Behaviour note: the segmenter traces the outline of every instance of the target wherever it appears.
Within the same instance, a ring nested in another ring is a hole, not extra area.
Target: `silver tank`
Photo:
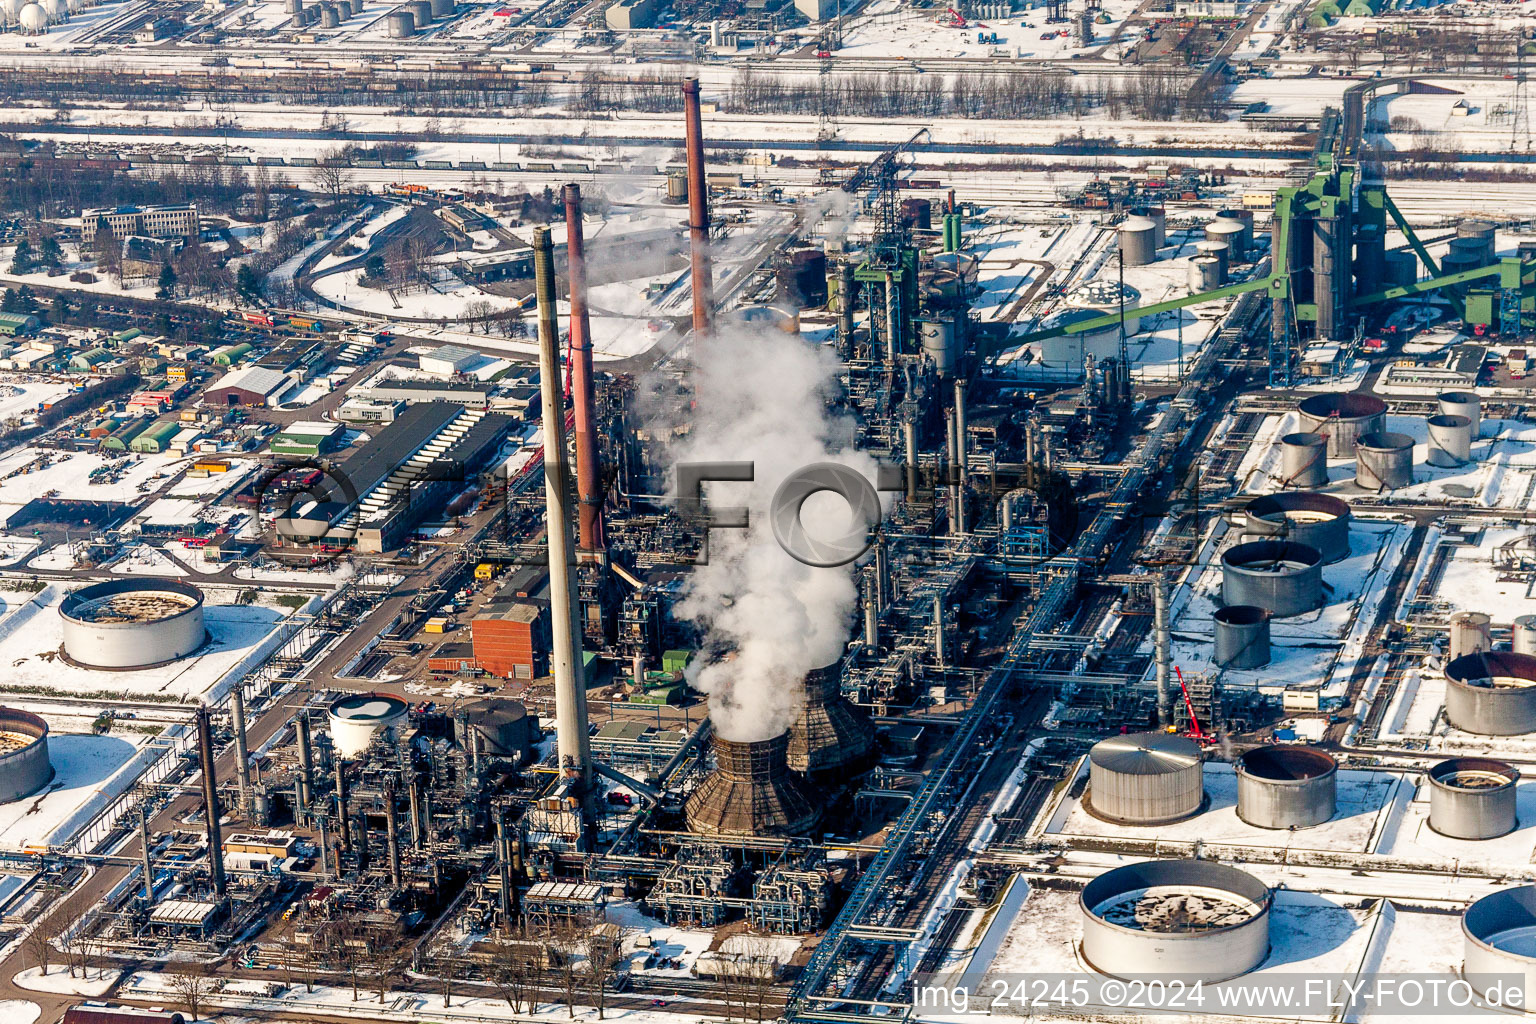
[[[1251,605],[1266,609],[1275,617],[1288,617],[1315,610],[1324,604],[1322,585],[1322,556],[1316,548],[1295,542],[1266,540],[1242,543],[1227,549],[1222,555],[1222,599],[1225,605]]]
[[[1444,670],[1446,681],[1445,711],[1447,719],[1453,727],[1475,734],[1499,736],[1520,735],[1536,731],[1536,655],[1486,651],[1447,661]]]
[[[953,319],[918,320],[918,331],[923,354],[933,361],[938,372],[945,377],[953,372],[958,355],[957,326]]]
[[[1122,221],[1118,229],[1119,246],[1126,266],[1141,266],[1156,262],[1156,223],[1148,217],[1131,216]]]
[[[410,10],[399,9],[390,13],[388,17],[388,33],[391,38],[409,38],[415,33],[415,18]]]
[[[434,19],[439,19],[452,17],[456,12],[456,5],[455,0],[430,0],[431,11]]]
[[[1497,891],[1474,902],[1465,912],[1462,919],[1464,957],[1463,973],[1468,983],[1486,999],[1495,999],[1498,994],[1497,981],[1516,975],[1514,982],[1524,993],[1506,1002],[1516,1016],[1529,1007],[1528,994],[1536,992],[1536,919],[1536,886],[1525,885]]]
[[[1229,246],[1229,262],[1235,264],[1244,262],[1247,249],[1246,235],[1249,229],[1241,221],[1228,218],[1218,218],[1208,223],[1205,228],[1206,239],[1213,241],[1224,242]]]
[[[1355,442],[1364,435],[1385,430],[1386,403],[1376,396],[1362,392],[1313,395],[1299,402],[1297,408],[1300,415],[1301,429],[1306,432],[1327,434],[1328,440],[1327,451],[1330,458],[1353,458],[1355,454]]]
[[[1329,483],[1327,467],[1327,438],[1321,434],[1310,432],[1294,432],[1283,436],[1280,440],[1281,452],[1281,486],[1310,489],[1325,486]]]
[[[1188,288],[1191,293],[1198,293],[1213,290],[1222,286],[1224,282],[1222,260],[1213,256],[1196,256],[1190,262],[1189,267]]]
[[[336,28],[340,26],[341,22],[341,15],[336,6],[332,5],[327,5],[322,8],[321,17],[321,24],[323,28]]]
[[[1492,264],[1496,259],[1496,227],[1492,222],[1481,220],[1467,220],[1458,225],[1457,238],[1452,241],[1452,248],[1463,247],[1470,251],[1477,251],[1482,266]]]
[[[1137,206],[1130,209],[1128,213],[1133,216],[1145,217],[1155,224],[1154,244],[1156,248],[1161,248],[1166,242],[1166,208],[1159,206]]]
[[[1506,835],[1517,827],[1517,786],[1520,776],[1519,770],[1504,762],[1482,757],[1459,757],[1445,760],[1432,767],[1428,773],[1430,792],[1430,827],[1437,832],[1455,839],[1484,840]]]
[[[1215,622],[1214,658],[1216,666],[1235,669],[1255,669],[1267,665],[1270,660],[1270,613],[1263,608],[1237,605],[1225,607],[1216,611],[1213,617]]]
[[[30,795],[42,789],[52,781],[55,773],[50,760],[48,740],[49,726],[43,718],[23,710],[0,707],[0,731],[16,738],[16,743],[0,753],[0,803],[7,803]]]
[[[425,28],[433,21],[431,3],[427,0],[412,0],[404,6],[413,13],[416,28],[421,29]]]
[[[1336,810],[1337,765],[1333,758],[1320,750],[1297,746],[1268,746],[1250,749],[1237,760],[1238,788],[1237,814],[1241,820],[1256,827],[1282,829],[1311,827],[1331,820]]]
[[[1144,861],[1109,870],[1086,884],[1080,897],[1083,933],[1081,951],[1084,959],[1099,972],[1116,977],[1140,976],[1171,980],[1216,982],[1240,976],[1260,966],[1269,953],[1269,920],[1273,894],[1265,884],[1243,871],[1208,860]]]
[[[1223,279],[1229,275],[1232,264],[1237,261],[1232,259],[1232,251],[1227,242],[1209,239],[1204,239],[1196,242],[1195,247],[1196,258],[1203,256],[1215,257],[1219,262]]]
[[[299,14],[303,8],[303,4],[302,0],[284,0],[284,10],[287,14],[292,15]]]
[[[1428,441],[1426,459],[1428,464],[1440,467],[1453,467],[1463,465],[1471,461],[1472,432],[1470,419],[1464,416],[1443,414],[1427,417]]]
[[[1480,397],[1472,392],[1446,392],[1438,396],[1438,412],[1442,415],[1467,417],[1471,424],[1471,434],[1474,439],[1480,436]]]
[[[1245,508],[1245,537],[1287,539],[1316,548],[1322,555],[1325,563],[1337,562],[1349,556],[1351,513],[1347,503],[1332,495],[1299,491],[1262,496],[1251,501]]]
[[[1514,653],[1536,655],[1536,615],[1524,615],[1516,618],[1513,622],[1511,629],[1512,633],[1511,648]]]
[[[1090,772],[1089,808],[1094,815],[1113,822],[1137,825],[1158,825],[1186,819],[1199,812],[1203,801],[1203,764],[1199,747],[1189,738],[1167,733],[1151,732],[1110,737],[1094,745],[1089,754]]]
[[[1463,611],[1452,615],[1449,621],[1448,659],[1453,660],[1467,655],[1492,650],[1491,633],[1491,618],[1486,613]]]
[[[1413,438],[1406,434],[1382,431],[1360,435],[1356,445],[1356,484],[1364,489],[1382,491],[1408,486],[1413,482]]]

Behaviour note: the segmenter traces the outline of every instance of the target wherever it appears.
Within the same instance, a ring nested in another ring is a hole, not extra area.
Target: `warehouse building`
[[[132,206],[87,210],[82,213],[82,242],[88,247],[94,244],[98,232],[105,229],[115,238],[120,240],[133,236],[144,236],[157,239],[197,237],[200,227],[197,208],[190,204],[142,207]]]
[[[404,402],[411,404],[430,402],[446,402],[477,409],[484,409],[488,407],[494,386],[486,384],[391,379],[358,390],[357,397],[376,402]]]
[[[297,421],[273,436],[268,447],[273,454],[310,458],[316,458],[337,448],[344,437],[343,429],[339,424],[319,421]]]
[[[476,474],[493,460],[514,421],[509,417],[472,410],[447,402],[427,402],[408,407],[400,416],[340,467],[335,477],[328,500],[297,507],[276,525],[281,543],[301,546],[326,543],[352,544],[363,553],[379,553],[399,547],[429,514],[440,513],[448,500],[474,480]]]
[[[15,336],[32,333],[38,329],[41,321],[35,315],[15,313],[0,313],[0,336]]]
[[[450,377],[463,372],[481,363],[485,358],[479,353],[461,346],[445,345],[419,357],[419,368],[424,372],[441,377]]]
[[[134,452],[143,453],[161,453],[166,451],[171,442],[182,430],[180,423],[175,420],[168,419],[156,422],[133,438],[129,444],[129,449]]]
[[[471,634],[475,666],[490,674],[504,678],[528,680],[547,674],[551,637],[548,600],[538,599],[498,599],[490,603],[471,621]]]
[[[265,367],[250,365],[233,370],[216,382],[205,392],[204,403],[210,405],[249,406],[264,406],[277,404],[278,397],[292,385],[290,378],[279,372]]]

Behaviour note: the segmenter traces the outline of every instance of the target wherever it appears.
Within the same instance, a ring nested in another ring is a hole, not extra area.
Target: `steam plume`
[[[789,728],[805,700],[803,681],[809,670],[832,663],[841,654],[849,634],[857,593],[851,567],[815,568],[797,561],[781,548],[773,534],[768,514],[771,497],[786,475],[816,462],[841,462],[874,479],[875,461],[854,449],[854,422],[834,409],[837,363],[831,352],[775,330],[721,320],[716,336],[693,343],[695,407],[690,434],[675,454],[678,461],[753,461],[755,481],[707,485],[711,504],[747,506],[751,511],[748,530],[711,530],[708,563],[693,572],[678,612],[706,628],[705,650],[688,671],[688,683],[708,694],[713,727],[727,740],[748,741],[772,738]],[[839,496],[815,494],[802,509],[802,521],[813,536],[841,535],[850,522],[847,505]]]

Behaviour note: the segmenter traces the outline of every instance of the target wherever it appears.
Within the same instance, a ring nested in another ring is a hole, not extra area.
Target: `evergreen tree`
[[[14,257],[10,272],[16,274],[25,274],[30,273],[35,269],[36,259],[35,254],[29,241],[23,238],[17,245],[14,252]]]
[[[162,299],[170,299],[174,297],[177,280],[177,276],[170,264],[166,263],[162,267],[157,284],[156,297]]]

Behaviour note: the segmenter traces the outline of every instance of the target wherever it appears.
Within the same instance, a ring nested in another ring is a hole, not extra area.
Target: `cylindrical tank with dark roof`
[[[1154,244],[1156,248],[1161,248],[1166,242],[1166,209],[1161,206],[1138,206],[1130,208],[1127,212],[1130,216],[1144,217],[1152,221],[1155,227]]]
[[[1156,223],[1148,217],[1132,216],[1122,221],[1118,228],[1119,245],[1125,266],[1130,267],[1146,265],[1156,261]]]
[[[1186,737],[1168,733],[1150,732],[1110,737],[1095,744],[1089,753],[1090,785],[1087,803],[1092,814],[1103,819],[1129,825],[1158,825],[1183,820],[1199,812],[1203,802],[1203,764],[1199,747]]]
[[[1313,611],[1323,605],[1322,557],[1316,548],[1294,542],[1264,540],[1234,545],[1222,554],[1222,599],[1226,605],[1251,605],[1266,609],[1275,617],[1287,617]]]
[[[1238,605],[1225,607],[1216,611],[1213,616],[1215,624],[1214,659],[1218,667],[1243,670],[1263,667],[1270,662],[1270,612],[1260,607]]]
[[[1428,434],[1426,461],[1431,465],[1439,467],[1455,467],[1464,465],[1471,460],[1472,431],[1470,418],[1462,416],[1442,414],[1428,417],[1426,423]]]
[[[1518,827],[1516,793],[1520,772],[1511,765],[1494,759],[1477,757],[1458,757],[1439,762],[1427,773],[1430,790],[1430,826],[1436,832],[1456,839],[1484,840],[1506,835]]]
[[[1447,719],[1454,728],[1480,735],[1504,736],[1521,735],[1536,731],[1536,656],[1506,652],[1485,651],[1448,661],[1444,669],[1446,681],[1445,711]]]
[[[1437,396],[1439,414],[1450,416],[1464,416],[1470,421],[1472,438],[1476,439],[1480,434],[1481,412],[1480,398],[1476,393],[1464,392],[1446,392]]]
[[[1241,755],[1236,764],[1238,779],[1237,816],[1245,822],[1261,828],[1280,829],[1311,827],[1330,820],[1336,811],[1337,765],[1333,758],[1320,750],[1298,746],[1267,746],[1254,748]]]
[[[1356,442],[1356,484],[1361,488],[1379,492],[1409,486],[1413,481],[1413,458],[1414,440],[1411,435],[1396,432],[1382,431],[1361,435]]]
[[[1327,453],[1329,458],[1351,458],[1355,456],[1355,444],[1362,435],[1379,432],[1385,430],[1386,403],[1377,396],[1362,392],[1315,394],[1299,402],[1297,406],[1303,432],[1326,434],[1328,438]]]
[[[1319,433],[1305,432],[1295,432],[1284,435],[1281,439],[1281,486],[1308,489],[1327,486],[1329,481],[1327,462],[1327,437]]]
[[[1257,498],[1247,504],[1244,533],[1249,536],[1289,540],[1317,548],[1327,563],[1337,562],[1349,556],[1350,509],[1347,503],[1332,495],[1306,492],[1284,492]]]

